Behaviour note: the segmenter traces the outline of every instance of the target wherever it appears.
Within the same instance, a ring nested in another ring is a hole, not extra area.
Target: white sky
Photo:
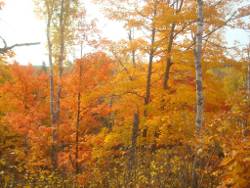
[[[24,64],[33,63],[31,64],[41,65],[43,61],[47,63],[46,38],[46,27],[45,22],[38,17],[34,11],[34,5],[32,0],[6,0],[6,3],[4,7],[0,12],[0,35],[6,40],[8,45],[11,45],[16,43],[37,42],[41,42],[41,45],[32,46],[26,47],[19,47],[14,49],[16,55],[14,59],[18,61],[19,63]],[[90,0],[85,0],[86,8],[88,13],[93,17],[99,18],[98,26],[102,32],[102,36],[106,37],[113,40],[118,40],[126,36],[125,30],[124,32],[121,24],[112,22],[105,19],[98,7],[91,3],[90,4]]]
[[[46,49],[46,43],[45,22],[37,17],[34,11],[34,5],[32,0],[6,0],[6,3],[4,7],[0,12],[0,35],[6,39],[9,46],[16,43],[33,42],[41,42],[41,45],[26,47],[15,48],[16,55],[15,59],[22,64],[26,64],[30,63],[38,65],[41,65],[43,61],[47,62]],[[106,37],[113,40],[118,40],[127,36],[125,32],[122,28],[122,25],[105,19],[97,5],[90,3],[90,0],[85,1],[87,12],[91,14],[91,16],[98,18],[99,22],[98,26],[102,32],[102,36]],[[240,43],[244,44],[248,43],[249,39],[249,35],[246,33],[238,30],[236,31],[231,30],[226,33],[226,38],[229,43],[229,46],[233,44],[233,41],[240,41]]]

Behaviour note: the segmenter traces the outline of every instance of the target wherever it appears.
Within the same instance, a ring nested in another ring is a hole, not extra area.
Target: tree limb
[[[38,45],[41,43],[39,42],[25,43],[19,43],[9,46],[7,46],[7,44],[4,38],[0,36],[0,37],[4,44],[4,47],[2,48],[0,48],[0,54],[4,54],[10,50],[16,47],[29,46],[34,45]]]

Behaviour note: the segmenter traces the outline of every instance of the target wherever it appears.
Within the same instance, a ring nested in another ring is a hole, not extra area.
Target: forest
[[[47,60],[43,65],[24,65],[10,59],[15,56],[15,50],[24,46],[42,45],[36,42],[11,44],[0,35],[0,188],[250,188],[250,40],[243,45],[236,43],[230,46],[225,38],[228,29],[250,33],[250,2],[246,0],[92,0],[93,4],[98,5],[106,19],[122,24],[127,37],[117,41],[110,40],[102,36],[102,28],[98,28],[98,21],[88,16],[88,7],[82,0],[33,0],[35,6],[34,11],[46,26],[44,33],[46,40]],[[8,0],[0,0],[0,12],[4,10]]]

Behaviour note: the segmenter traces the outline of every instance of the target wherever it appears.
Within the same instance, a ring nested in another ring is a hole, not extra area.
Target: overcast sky
[[[15,43],[32,42],[41,42],[41,45],[28,47],[15,48],[16,55],[15,59],[22,64],[26,64],[30,63],[38,65],[42,64],[43,61],[47,62],[46,51],[46,47],[45,22],[42,20],[40,20],[34,11],[34,5],[32,0],[6,0],[6,4],[0,12],[0,35],[6,39],[9,46]],[[102,36],[106,37],[113,40],[118,40],[125,37],[126,35],[122,28],[121,24],[116,23],[109,21],[105,19],[98,7],[91,3],[90,4],[90,0],[85,0],[86,4],[87,11],[94,17],[98,18],[99,22],[98,26],[102,32]],[[249,35],[242,31],[236,30],[231,30],[227,32],[226,37],[231,46],[235,40],[241,42],[239,43],[246,44],[249,40]]]

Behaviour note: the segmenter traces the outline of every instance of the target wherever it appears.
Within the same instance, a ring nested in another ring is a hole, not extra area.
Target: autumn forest
[[[93,4],[100,6],[105,18],[122,25],[127,37],[116,41],[105,38],[102,34],[102,28],[98,28],[98,21],[88,16],[88,7],[82,0],[33,0],[35,6],[33,10],[46,26],[44,33],[46,40],[46,63],[39,65],[25,65],[10,59],[15,56],[15,50],[24,46],[28,49],[40,44],[38,40],[31,43],[13,44],[0,35],[0,188],[250,188],[250,40],[243,45],[229,45],[225,36],[228,30],[243,30],[250,33],[250,2],[246,0],[92,0]],[[3,11],[8,0],[0,0],[0,11]]]

